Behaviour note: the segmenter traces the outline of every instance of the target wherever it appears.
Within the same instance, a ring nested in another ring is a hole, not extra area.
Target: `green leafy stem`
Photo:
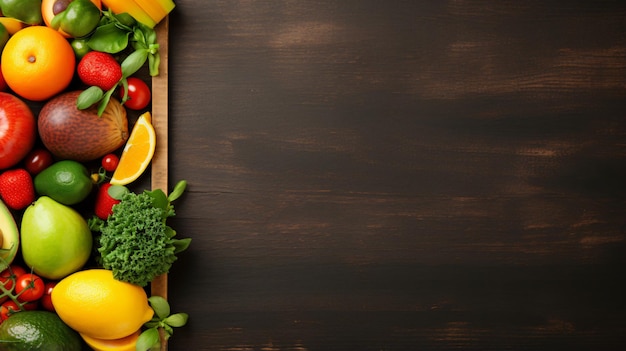
[[[145,329],[140,335],[136,344],[136,350],[140,350],[144,351],[159,348],[160,344],[160,336],[159,329],[163,329],[165,341],[167,340],[173,335],[174,327],[183,327],[187,322],[188,318],[188,314],[184,313],[179,313],[171,314],[170,306],[165,298],[156,295],[148,298],[150,305],[155,312],[154,316],[151,320],[144,324]]]

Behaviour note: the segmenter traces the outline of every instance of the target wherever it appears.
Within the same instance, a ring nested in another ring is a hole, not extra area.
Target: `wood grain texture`
[[[174,265],[168,286],[172,309],[190,313],[190,325],[175,331],[169,350],[557,350],[621,350],[626,340],[626,320],[624,278],[626,263],[626,118],[626,4],[619,1],[298,1],[213,1],[179,0],[170,20],[170,180],[187,179],[190,191],[176,204],[177,214],[172,223],[182,237],[193,237],[191,247]]]
[[[159,66],[159,74],[153,77],[151,82],[152,92],[152,122],[155,132],[158,137],[158,141],[151,164],[150,171],[151,171],[150,178],[151,188],[164,190],[167,194],[169,190],[168,176],[169,160],[169,115],[169,17],[167,17],[159,23],[155,29],[156,33],[160,59]],[[168,278],[167,274],[162,274],[154,279],[150,285],[150,294],[154,296],[160,296],[168,300]],[[160,328],[160,351],[168,351],[168,345],[164,331]]]

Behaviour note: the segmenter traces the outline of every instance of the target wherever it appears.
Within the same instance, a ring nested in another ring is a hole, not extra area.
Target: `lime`
[[[24,311],[13,314],[0,325],[0,350],[10,351],[80,351],[82,343],[81,339],[78,333],[66,325],[55,313],[37,310],[35,311]]]
[[[81,38],[77,39],[73,39],[71,42],[71,45],[74,52],[76,56],[79,60],[86,54],[91,51],[91,49],[88,45],[87,43],[87,39]]]
[[[34,183],[36,192],[40,195],[46,195],[59,202],[66,205],[73,205],[78,203],[85,199],[91,192],[94,183],[87,168],[82,164],[76,161],[70,160],[62,160],[51,165],[35,176]]]

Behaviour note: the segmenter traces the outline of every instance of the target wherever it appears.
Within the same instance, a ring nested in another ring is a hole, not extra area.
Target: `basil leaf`
[[[136,47],[147,49],[148,48],[148,44],[145,37],[144,32],[142,31],[140,26],[135,26],[133,32],[133,40],[136,44]]]
[[[124,93],[122,97],[121,102],[122,104],[126,102],[128,99],[128,81],[126,77],[122,77],[121,81]]]
[[[86,44],[93,50],[105,52],[113,54],[124,50],[128,45],[130,33],[119,28],[113,22],[108,24],[97,27],[95,31]]]
[[[160,75],[159,74],[160,56],[158,52],[157,53],[148,55],[148,59],[149,73],[152,77]]]
[[[132,31],[132,27],[137,23],[135,19],[129,14],[125,12],[123,13],[117,14],[113,14],[113,16],[116,20],[118,25],[122,27],[119,27],[128,31]]]
[[[107,191],[108,195],[112,198],[118,200],[122,200],[123,196],[128,193],[130,192],[128,188],[124,186],[120,185],[111,185]]]
[[[154,346],[158,345],[160,341],[159,331],[155,328],[151,328],[142,332],[137,340],[136,345],[136,350],[150,350]]]
[[[185,250],[189,247],[191,240],[191,238],[186,238],[184,239],[178,239],[173,241],[173,243],[172,243],[175,248],[174,254],[175,253],[179,253]]]
[[[172,202],[179,198],[184,192],[188,183],[184,180],[182,180],[177,183],[172,191],[168,196],[168,201]]]
[[[99,104],[97,113],[99,117],[102,116],[102,115],[108,104],[111,96],[114,91],[116,86],[115,86],[105,93],[102,99]]]
[[[180,327],[184,326],[187,322],[189,316],[185,313],[176,313],[165,318],[164,322],[168,325],[172,327]]]
[[[124,59],[121,64],[122,72],[123,77],[128,77],[136,72],[143,66],[147,59],[148,55],[148,50],[142,49],[133,52]]]
[[[147,26],[141,24],[140,28],[141,28],[144,35],[146,44],[150,45],[156,43],[156,39],[157,39],[155,30]]]
[[[83,110],[90,107],[102,99],[104,93],[99,87],[95,86],[91,86],[85,90],[78,96],[76,105],[79,110]]]
[[[170,307],[166,299],[160,296],[155,295],[148,298],[150,305],[160,320],[164,319],[170,315]]]

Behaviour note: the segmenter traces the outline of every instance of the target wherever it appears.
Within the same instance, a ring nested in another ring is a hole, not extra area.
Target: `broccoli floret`
[[[166,218],[175,215],[170,201],[161,190],[144,192],[139,194],[128,192],[121,196],[121,202],[113,206],[112,213],[107,220],[101,223],[99,228],[100,234],[98,241],[99,245],[98,250],[103,268],[112,270],[115,279],[135,284],[141,286],[145,286],[157,276],[168,272],[173,262],[177,259],[176,254],[188,247],[190,239],[175,239],[176,232],[170,227],[166,225]]]

